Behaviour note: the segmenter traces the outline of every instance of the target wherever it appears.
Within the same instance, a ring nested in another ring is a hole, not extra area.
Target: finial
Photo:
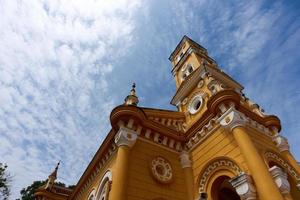
[[[47,183],[45,187],[45,189],[47,189],[51,190],[53,186],[55,181],[57,178],[57,174],[58,168],[60,164],[61,160],[60,162],[60,159],[56,166],[54,171],[49,175]]]
[[[136,95],[136,91],[135,90],[136,85],[137,84],[133,83],[132,88],[130,94],[130,95],[134,95],[135,96]]]
[[[55,168],[56,172],[57,171],[61,161],[60,159]]]
[[[137,96],[136,95],[136,90],[135,92],[136,85],[137,84],[133,83],[132,88],[129,95],[125,98],[125,103],[123,104],[128,105],[130,105],[137,106],[137,105],[139,101]]]

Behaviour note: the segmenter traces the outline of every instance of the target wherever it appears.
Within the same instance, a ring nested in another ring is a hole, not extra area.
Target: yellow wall
[[[191,156],[193,163],[194,180],[195,188],[195,195],[197,198],[199,187],[198,180],[201,172],[211,160],[218,158],[222,158],[227,157],[231,159],[244,170],[247,172],[248,170],[245,161],[237,144],[234,140],[233,136],[224,129],[220,127],[217,131],[212,134],[204,141],[199,146],[192,150]],[[210,190],[208,190],[208,194],[210,194]]]
[[[174,153],[157,146],[144,141],[138,140],[134,146],[131,151],[130,162],[128,174],[129,179],[128,184],[128,200],[136,200],[162,198],[178,200],[186,200],[186,195],[183,173],[181,166],[179,162],[179,157],[178,153]],[[173,169],[173,181],[168,184],[162,184],[153,179],[150,170],[150,166],[149,164],[154,156],[161,156],[168,160],[171,164]]]

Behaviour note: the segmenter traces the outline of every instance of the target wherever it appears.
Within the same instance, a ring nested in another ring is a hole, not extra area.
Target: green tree
[[[2,163],[0,163],[0,199],[7,200],[10,194],[10,186],[9,184],[11,180],[11,177],[9,173],[7,173],[7,165]]]
[[[47,180],[43,180],[45,181],[34,181],[31,185],[26,188],[24,188],[20,191],[21,197],[22,200],[34,200],[34,196],[35,190],[42,186],[42,185],[46,184]]]

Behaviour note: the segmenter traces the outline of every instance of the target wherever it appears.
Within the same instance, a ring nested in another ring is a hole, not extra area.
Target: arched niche
[[[229,180],[237,176],[243,172],[240,166],[235,162],[229,158],[225,157],[221,157],[215,159],[211,161],[206,165],[205,166],[199,175],[198,181],[199,193],[205,193],[208,195],[208,199],[218,199],[218,198],[215,194],[219,195],[223,194],[223,193],[217,193],[221,191],[215,189],[222,185],[225,187],[221,187],[221,189],[223,188],[224,193],[225,193],[230,190],[230,194],[231,194],[236,197],[236,195],[238,196],[233,188],[229,185]],[[226,187],[228,190],[225,191]]]
[[[108,200],[109,193],[110,189],[110,187],[112,180],[112,175],[111,171],[108,170],[104,175],[102,178],[97,190],[96,195],[97,193],[96,198],[95,200]]]

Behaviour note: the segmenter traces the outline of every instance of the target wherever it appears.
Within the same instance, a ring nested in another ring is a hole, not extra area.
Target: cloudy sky
[[[246,95],[259,104],[269,113],[275,114],[281,118],[283,129],[281,133],[289,139],[293,153],[300,161],[300,125],[299,121],[300,105],[300,6],[298,1],[222,1],[214,0],[177,1],[167,0],[151,1],[129,0],[100,1],[88,0],[0,0],[0,161],[8,164],[10,172],[13,176],[12,189],[13,194],[11,199],[17,198],[21,189],[36,180],[46,179],[55,166],[58,160],[62,160],[59,176],[59,181],[69,184],[75,184],[98,148],[110,127],[108,117],[111,110],[114,106],[121,104],[128,93],[132,82],[136,82],[141,106],[176,109],[168,104],[175,91],[175,86],[171,73],[171,67],[168,57],[183,35],[187,35],[207,48],[210,54],[224,70],[244,86]]]

